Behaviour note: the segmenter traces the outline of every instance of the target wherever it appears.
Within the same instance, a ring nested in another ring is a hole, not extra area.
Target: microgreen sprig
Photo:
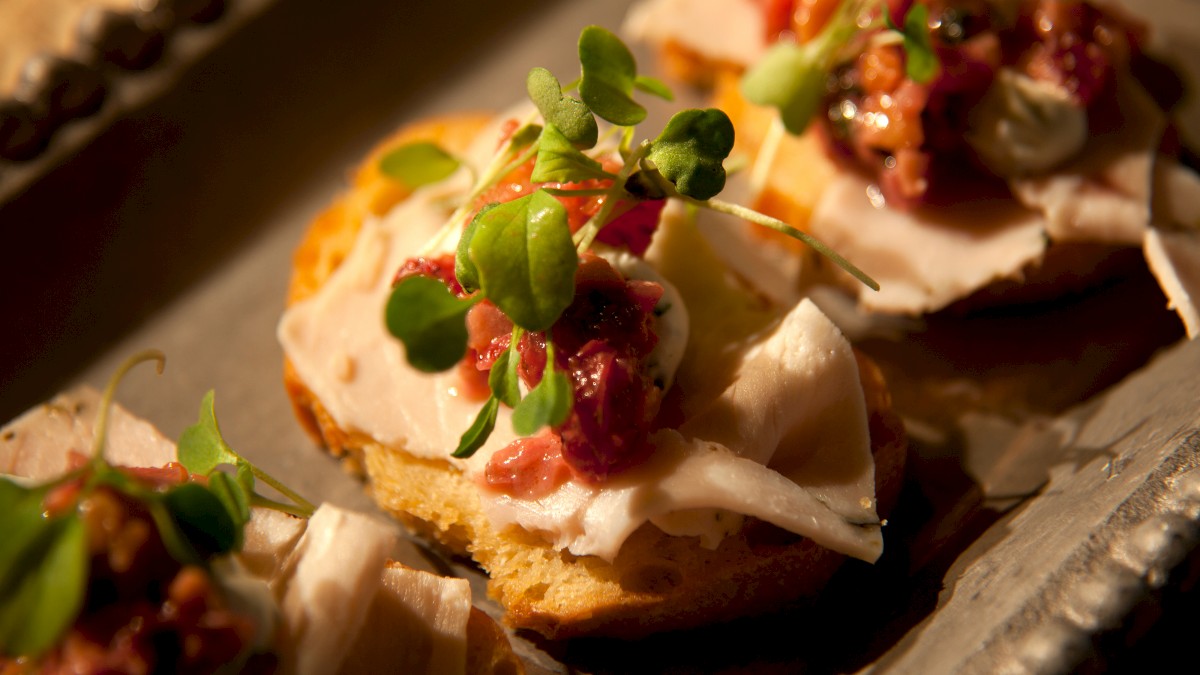
[[[553,342],[546,340],[546,365],[540,381],[530,392],[513,407],[512,421],[514,432],[522,436],[531,436],[541,428],[561,425],[569,415],[573,396],[570,379],[567,374],[555,367],[555,355]]]
[[[135,355],[120,365],[104,390],[95,426],[91,457],[85,465],[45,484],[27,487],[7,478],[0,479],[0,530],[6,534],[0,541],[0,655],[37,657],[52,647],[74,621],[83,604],[87,581],[88,565],[87,532],[75,507],[90,493],[105,485],[120,489],[129,481],[104,461],[110,407],[119,381],[134,366],[148,360],[156,360],[160,373],[164,359],[160,352],[150,351]],[[79,494],[73,503],[55,513],[48,512],[44,502],[48,493],[73,481],[81,482]]]
[[[231,448],[222,436],[215,414],[215,393],[210,390],[201,401],[198,423],[185,429],[178,442],[178,456],[180,463],[192,473],[208,476],[209,483],[234,519],[244,524],[249,518],[249,506],[270,508],[306,518],[313,514],[315,506],[294,491],[246,459]],[[283,503],[261,496],[254,491],[255,478],[260,480],[284,495],[291,503]],[[234,478],[218,470],[223,465],[233,467],[236,472]]]
[[[426,142],[415,142],[398,147],[384,155],[380,161],[379,166],[382,173],[402,183],[412,189],[443,180],[455,172],[461,164],[459,160],[434,143]]]
[[[86,535],[82,521],[69,515],[50,517],[45,514],[43,501],[48,489],[44,486],[30,490],[6,479],[0,481],[0,519],[5,535],[0,544],[0,654],[11,657],[40,655],[56,643],[59,637],[74,620],[82,605],[86,583],[87,561]]]
[[[906,56],[906,76],[917,83],[928,83],[937,75],[940,65],[932,44],[928,21],[928,7],[919,3],[912,5],[904,17],[902,26],[896,25],[892,18],[888,4],[884,2],[882,6],[884,21],[887,28],[901,35]]]
[[[501,402],[513,409],[514,432],[524,436],[564,423],[573,403],[570,377],[555,367],[552,341],[546,335],[547,364],[539,384],[522,398],[517,379],[518,343],[522,331],[548,331],[574,299],[577,257],[590,249],[599,232],[617,217],[619,205],[650,199],[678,198],[696,206],[732,214],[788,234],[808,244],[877,290],[878,286],[868,276],[809,235],[756,211],[714,199],[727,182],[724,163],[734,144],[734,129],[726,113],[715,109],[690,109],[675,114],[655,138],[635,142],[635,126],[644,120],[648,111],[633,97],[637,91],[671,100],[670,91],[661,82],[638,74],[634,57],[621,40],[605,29],[592,25],[582,30],[578,44],[581,73],[574,98],[575,83],[563,87],[554,75],[541,67],[530,70],[525,86],[545,125],[539,127],[529,119],[484,170],[442,232],[461,231],[455,257],[455,275],[468,297],[456,298],[437,280],[409,276],[394,286],[385,310],[385,322],[392,334],[403,342],[409,363],[420,370],[447,370],[466,354],[465,315],[475,303],[487,298],[514,322],[514,333],[507,350],[495,361],[488,379],[491,394],[452,455],[467,458],[482,446],[494,428]],[[461,223],[483,193],[533,157],[531,183],[558,183],[557,187],[542,186],[515,200],[482,206],[464,229]],[[588,152],[600,138],[595,116],[615,125],[620,168],[614,173]],[[560,197],[600,196],[601,206],[572,236]],[[608,181],[606,187],[572,186],[592,180]],[[854,23],[849,9],[843,8],[840,21]],[[844,26],[830,41],[846,41]]]
[[[104,389],[97,414],[91,455],[84,465],[42,485],[26,486],[6,477],[0,479],[0,577],[0,656],[38,658],[55,645],[79,615],[87,592],[89,566],[88,535],[80,506],[99,490],[111,490],[143,505],[154,524],[167,552],[183,565],[206,565],[212,557],[240,550],[250,505],[265,505],[295,513],[303,509],[259,499],[253,492],[253,478],[260,472],[221,442],[211,404],[211,392],[202,408],[202,424],[207,424],[207,441],[218,442],[222,449],[208,458],[217,464],[233,458],[238,464],[235,478],[220,472],[211,473],[207,482],[188,482],[164,489],[155,488],[109,464],[104,455],[116,387],[130,369],[143,362],[154,361],[161,374],[165,359],[161,352],[150,350],[136,354],[120,365]],[[53,513],[47,507],[46,498],[58,489],[68,490],[64,502],[56,504]],[[290,490],[267,477],[263,479],[298,500]]]
[[[927,8],[919,3],[914,5],[905,16],[902,28],[892,22],[886,2],[882,3],[884,22],[868,19],[867,14],[872,0],[843,0],[822,29],[814,38],[801,44],[783,41],[774,44],[761,61],[748,71],[741,81],[742,94],[750,101],[759,105],[778,108],[783,126],[792,134],[802,133],[818,110],[826,94],[829,80],[836,66],[857,54],[866,36],[885,27],[902,40],[906,55],[906,75],[918,83],[927,83],[938,73],[939,65],[930,37]]]

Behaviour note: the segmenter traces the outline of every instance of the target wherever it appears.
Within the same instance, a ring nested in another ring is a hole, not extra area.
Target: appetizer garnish
[[[814,121],[842,155],[856,160],[860,167],[876,176],[887,204],[903,207],[960,200],[987,176],[1014,177],[1047,172],[1077,154],[1087,142],[1090,116],[1105,115],[1106,92],[1136,48],[1137,36],[1128,25],[1082,2],[1044,3],[1032,12],[1022,12],[1016,3],[979,8],[955,2],[895,2],[906,10],[902,28],[893,22],[888,3],[843,0],[816,37],[801,44],[780,40],[745,76],[741,88],[749,101],[779,109],[781,122],[790,133],[799,134]]]
[[[803,132],[818,111],[827,107],[828,83],[838,75],[836,71],[864,51],[871,40],[896,60],[903,58],[906,78],[921,85],[930,82],[939,71],[939,61],[930,39],[927,6],[913,4],[905,14],[902,27],[896,24],[886,3],[873,3],[860,0],[847,0],[838,5],[825,25],[815,37],[802,43],[779,40],[747,76],[743,83],[747,98],[753,102],[778,108],[782,122],[788,131],[795,134]],[[864,20],[867,8],[880,7],[883,15]]]
[[[146,352],[130,358],[117,370],[103,393],[90,456],[78,456],[78,467],[47,483],[32,486],[0,477],[0,530],[6,533],[0,552],[0,653],[11,660],[70,668],[76,658],[95,664],[97,658],[113,667],[168,667],[179,672],[211,672],[231,664],[245,664],[266,636],[254,633],[267,629],[231,608],[211,574],[211,565],[241,548],[251,504],[311,514],[312,506],[287,490],[298,505],[283,505],[255,494],[253,475],[278,484],[230,449],[221,439],[211,409],[211,394],[206,399],[208,441],[226,449],[223,458],[237,458],[238,478],[214,470],[215,463],[170,464],[161,469],[117,468],[104,459],[110,411],[117,385],[127,371],[139,362],[156,361],[160,371],[165,360],[159,352]],[[135,626],[115,650],[110,652],[110,632]],[[174,645],[174,662],[155,660],[171,651],[158,648],[167,643]],[[189,453],[192,461],[204,454],[193,448]],[[97,649],[102,656],[82,655]]]
[[[378,672],[434,673],[521,672],[521,667],[499,627],[472,606],[468,581],[417,570],[396,560],[424,564],[391,523],[326,504],[317,509],[231,449],[217,427],[211,391],[203,400],[199,423],[185,431],[178,446],[112,401],[121,375],[138,361],[163,358],[155,351],[127,360],[102,395],[86,386],[61,394],[6,425],[0,435],[0,470],[12,473],[0,481],[3,572],[0,576],[0,670],[7,672],[272,672],[293,673]],[[282,503],[255,493],[256,479],[277,487],[286,500]],[[88,456],[76,449],[93,447]]]
[[[268,508],[304,518],[311,517],[315,509],[313,505],[290,488],[247,460],[227,444],[222,436],[217,422],[214,405],[215,392],[209,391],[202,400],[198,422],[184,431],[177,444],[179,463],[192,474],[207,477],[209,486],[230,509],[230,515],[243,524],[248,520],[250,507]],[[289,499],[290,504],[266,498],[255,491],[255,479],[262,481]],[[223,465],[234,469],[233,477],[219,470]]]
[[[385,314],[389,331],[404,343],[409,364],[428,372],[448,370],[468,355],[468,313],[482,302],[496,307],[512,331],[496,336],[472,357],[486,375],[490,395],[453,454],[469,458],[490,436],[501,403],[513,408],[514,431],[527,438],[546,426],[556,429],[567,462],[593,479],[604,479],[612,467],[629,465],[644,455],[644,440],[657,407],[650,381],[638,382],[636,362],[649,357],[657,339],[646,327],[662,294],[650,284],[621,289],[620,277],[601,270],[609,265],[588,253],[594,242],[623,246],[638,256],[646,250],[666,198],[738,216],[805,242],[871,287],[878,288],[870,278],[820,242],[781,221],[715,198],[725,186],[724,160],[734,145],[733,128],[726,114],[716,109],[690,109],[675,114],[656,138],[634,144],[635,128],[648,114],[631,96],[636,89],[669,99],[671,94],[664,84],[637,73],[634,58],[617,36],[595,25],[582,30],[578,45],[582,74],[577,83],[580,99],[567,96],[555,75],[540,67],[529,71],[527,90],[545,124],[526,123],[515,129],[446,224],[451,233],[463,231],[452,260],[412,259],[400,271]],[[380,171],[416,187],[448,177],[458,165],[449,154],[425,141],[396,148],[381,159]],[[629,324],[614,331],[639,333],[640,337],[607,335],[597,342],[568,310],[582,297],[599,293]],[[591,421],[614,416],[636,427],[631,433],[611,437]],[[599,135],[596,116],[615,126],[608,133],[620,136],[617,150],[595,150]],[[501,182],[522,194],[511,201],[494,201]],[[594,389],[596,380],[615,390],[601,394]],[[564,204],[582,202],[573,216]],[[612,350],[613,342],[640,342]],[[464,231],[462,222],[474,212]]]
[[[906,441],[880,378],[812,301],[775,306],[749,287],[696,230],[693,215],[702,208],[734,213],[811,242],[782,222],[719,200],[733,138],[727,115],[714,109],[678,112],[654,138],[635,142],[635,127],[648,115],[636,96],[666,94],[662,84],[638,74],[630,51],[608,31],[590,26],[578,40],[582,77],[566,87],[546,69],[530,70],[525,86],[532,104],[495,119],[467,116],[437,118],[403,128],[368,158],[348,191],[314,222],[296,253],[289,305],[277,331],[287,357],[284,380],[302,423],[335,454],[369,477],[371,494],[385,509],[482,565],[510,623],[554,636],[589,634],[639,635],[757,613],[821,589],[844,555],[874,562],[883,551],[881,519],[900,480]]]

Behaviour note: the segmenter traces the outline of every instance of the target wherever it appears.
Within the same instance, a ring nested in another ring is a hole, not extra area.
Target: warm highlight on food
[[[634,127],[646,116],[633,93],[663,94],[662,84],[638,74],[629,52],[611,33],[592,26],[581,34],[579,100],[547,70],[534,68],[527,83],[532,104],[492,120],[464,116],[414,125],[383,143],[358,172],[354,187],[318,219],[297,251],[290,306],[278,329],[287,359],[287,386],[303,422],[324,444],[362,469],[378,502],[418,530],[475,559],[490,575],[489,593],[504,605],[509,624],[555,637],[594,634],[636,636],[762,612],[819,590],[846,555],[873,562],[882,552],[881,515],[895,500],[904,461],[905,437],[877,370],[859,357],[833,324],[809,300],[792,307],[774,305],[734,274],[696,230],[686,207],[734,209],[715,197],[724,185],[723,161],[734,141],[725,115],[717,110],[683,110],[652,140],[638,141]],[[434,155],[459,161],[431,176],[409,172],[405,158]],[[788,225],[753,214],[781,232]],[[593,115],[614,126],[599,130]]]

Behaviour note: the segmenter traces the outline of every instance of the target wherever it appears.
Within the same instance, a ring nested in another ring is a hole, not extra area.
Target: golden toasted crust
[[[317,216],[293,255],[293,272],[289,287],[287,301],[289,305],[310,296],[341,263],[353,244],[361,224],[368,215],[383,215],[412,191],[395,180],[384,176],[379,169],[380,159],[391,150],[406,143],[422,140],[434,140],[451,153],[462,154],[482,128],[493,119],[491,115],[466,113],[430,119],[405,126],[376,146],[352,176],[351,189],[340,195],[330,207]]]
[[[736,536],[726,538],[714,552],[700,547],[697,538],[668,536],[651,524],[644,525],[629,538],[612,564],[593,557],[576,557],[552,547],[541,538],[514,527],[497,534],[481,510],[477,490],[465,476],[444,461],[417,458],[402,451],[373,444],[365,448],[366,468],[375,501],[423,534],[435,538],[457,553],[470,554],[490,575],[489,593],[507,609],[507,622],[514,627],[532,629],[553,638],[589,635],[635,637],[662,630],[685,628],[767,611],[793,599],[818,593],[843,560],[842,556],[770,525],[753,520]],[[874,447],[879,508],[883,514],[896,503],[903,473],[906,445],[902,424],[892,411],[877,368],[864,367]]]
[[[456,553],[471,555],[490,574],[489,593],[506,608],[506,621],[515,628],[531,629],[553,638],[587,635],[634,637],[658,631],[685,628],[765,611],[821,590],[844,557],[766,523],[750,520],[738,535],[726,538],[716,550],[702,549],[697,538],[668,536],[649,523],[630,536],[612,564],[594,557],[577,557],[555,548],[539,537],[515,526],[496,533],[481,508],[477,488],[448,461],[424,459],[343,432],[289,367],[285,370],[285,384],[305,428],[336,454],[349,456],[366,475],[375,501],[419,532],[438,540]],[[861,356],[860,369],[869,410],[880,510],[884,513],[895,501],[902,478],[907,441],[879,370]],[[353,190],[319,218],[297,252],[291,303],[317,289],[332,270],[331,259],[344,255],[343,240],[358,228],[362,212],[347,207],[361,199]],[[421,127],[441,141],[443,133],[457,133],[461,127],[447,123]],[[460,122],[477,129],[477,119]]]
[[[435,140],[452,153],[463,153],[473,138],[491,119],[490,115],[464,114],[425,121],[404,127],[376,147],[352,177],[352,187],[316,218],[293,255],[293,274],[289,285],[287,301],[289,305],[308,297],[317,290],[340,264],[352,246],[363,219],[369,215],[382,215],[411,192],[402,185],[382,175],[378,167],[380,158],[394,147],[417,140]],[[368,439],[353,438],[340,430],[308,389],[300,382],[290,362],[284,361],[284,382],[298,419],[309,434],[326,445],[334,454],[345,457],[351,468],[361,473],[362,450]],[[472,608],[467,627],[467,673],[519,674],[525,670],[520,659],[515,655],[504,631],[482,611]]]

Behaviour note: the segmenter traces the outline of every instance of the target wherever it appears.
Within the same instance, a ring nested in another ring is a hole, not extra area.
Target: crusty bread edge
[[[531,629],[552,638],[594,634],[633,638],[662,630],[686,628],[768,611],[789,600],[817,593],[841,564],[843,556],[767,524],[751,521],[739,535],[729,537],[714,551],[701,548],[696,538],[670,537],[648,523],[632,535],[613,563],[558,551],[539,537],[515,527],[495,533],[481,510],[475,485],[447,461],[422,459],[341,430],[289,364],[285,362],[284,383],[302,426],[317,440],[367,476],[375,501],[420,533],[435,538],[457,553],[472,555],[491,576],[488,592],[506,608],[506,621],[515,628]],[[485,124],[479,116],[439,119],[407,127],[380,144],[357,173],[353,187],[315,220],[296,252],[288,303],[295,303],[314,292],[343,259],[367,213],[380,214],[407,195],[373,169],[379,156],[398,143],[423,137],[447,145],[468,140]],[[860,373],[867,393],[880,513],[886,513],[898,496],[907,446],[902,424],[894,412],[880,371],[860,356]]]
[[[379,161],[389,150],[408,142],[425,139],[437,140],[451,152],[464,153],[481,129],[492,120],[492,114],[466,113],[433,119],[405,126],[376,146],[350,178],[352,189],[344,193],[314,219],[293,255],[293,274],[288,287],[287,304],[291,305],[312,295],[349,253],[362,222],[370,215],[380,216],[410,194],[410,190],[383,175],[378,168]],[[334,455],[343,457],[352,471],[363,473],[363,449],[367,439],[353,437],[340,431],[309,390],[301,383],[290,362],[285,359],[284,368],[285,387],[298,419],[307,433],[324,444]],[[485,613],[473,606],[467,624],[467,673],[523,673],[524,669],[503,630]]]

